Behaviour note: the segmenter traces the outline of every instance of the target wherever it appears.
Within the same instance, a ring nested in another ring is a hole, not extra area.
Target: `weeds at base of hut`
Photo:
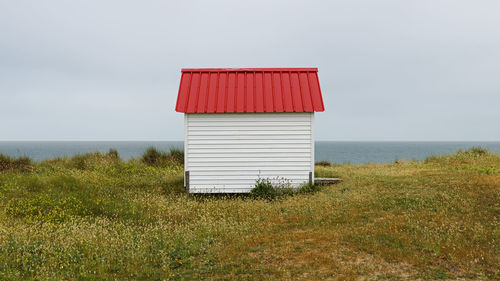
[[[291,187],[290,181],[283,178],[277,178],[274,180],[267,178],[258,178],[254,187],[251,189],[250,194],[251,198],[260,199],[272,200],[285,197],[286,196],[292,196],[298,194],[304,194],[313,193],[319,191],[321,187],[311,184],[307,183],[302,185],[298,187]]]

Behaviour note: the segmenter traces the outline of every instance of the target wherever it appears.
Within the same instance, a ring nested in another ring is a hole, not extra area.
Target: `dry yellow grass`
[[[434,157],[422,162],[415,161],[385,164],[317,166],[317,176],[334,176],[343,178],[343,183],[325,187],[314,193],[288,196],[272,201],[238,197],[187,197],[182,192],[182,167],[150,167],[137,160],[123,162],[106,155],[88,155],[78,160],[78,165],[72,165],[72,159],[63,159],[34,164],[33,172],[5,171],[0,173],[0,279],[17,280],[35,279],[40,280],[98,280],[121,279],[161,280],[165,279],[322,280],[357,280],[500,279],[500,156],[476,151],[467,151],[448,156]]]

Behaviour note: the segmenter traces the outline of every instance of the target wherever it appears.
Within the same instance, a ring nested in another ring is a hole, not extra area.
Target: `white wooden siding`
[[[275,182],[279,179],[286,179],[295,187],[309,181],[309,173],[314,171],[313,113],[258,113],[218,114],[194,114],[185,114],[185,170],[190,172],[189,183],[189,190],[193,193],[230,193],[249,192],[259,177],[268,178]]]

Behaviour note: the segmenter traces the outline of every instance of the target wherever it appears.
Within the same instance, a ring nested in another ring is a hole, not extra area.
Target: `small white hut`
[[[313,132],[314,112],[324,111],[324,107],[316,68],[246,68],[242,69],[182,69],[182,74],[176,107],[176,111],[184,113],[185,139],[184,145],[185,155],[185,182],[186,190],[191,193],[242,193],[251,191],[258,178],[268,178],[272,181],[285,180],[295,187],[314,180],[314,145]]]

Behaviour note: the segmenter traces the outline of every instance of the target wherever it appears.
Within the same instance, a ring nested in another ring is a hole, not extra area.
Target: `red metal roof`
[[[182,69],[182,73],[176,107],[176,112],[191,113],[232,113],[255,112],[324,112],[324,107],[316,68],[219,68],[217,69]]]

